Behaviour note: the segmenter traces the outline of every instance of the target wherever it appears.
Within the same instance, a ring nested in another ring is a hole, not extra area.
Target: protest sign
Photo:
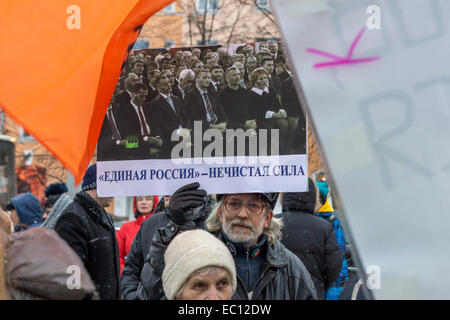
[[[210,193],[305,191],[307,178],[307,133],[306,123],[286,60],[278,50],[281,46],[272,42],[270,49],[259,50],[255,57],[253,45],[222,47],[177,48],[170,51],[160,49],[139,50],[132,53],[118,83],[106,115],[98,145],[98,187],[100,196],[126,196],[152,194],[171,194],[181,186],[197,180]]]
[[[450,132],[449,122],[450,36],[450,23],[445,15],[450,9],[450,3],[446,1],[379,0],[375,1],[355,0],[321,1],[275,0],[273,6],[304,95],[305,101],[325,155],[339,212],[351,241],[358,250],[357,260],[362,261],[364,271],[370,266],[377,266],[379,285],[371,289],[377,299],[450,299],[449,274],[446,270],[450,260],[446,252],[450,239],[448,214],[450,186],[448,181],[450,156],[449,140]]]

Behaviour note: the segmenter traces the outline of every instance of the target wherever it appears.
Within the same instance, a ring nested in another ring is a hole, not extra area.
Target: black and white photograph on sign
[[[130,196],[153,190],[170,194],[185,183],[198,182],[212,193],[245,192],[301,192],[307,190],[308,163],[307,158],[307,123],[296,90],[294,77],[280,41],[269,41],[252,43],[159,49],[133,50],[127,60],[106,113],[97,147],[99,190],[102,196]]]
[[[306,154],[306,123],[294,85],[292,75],[280,43],[274,41],[241,45],[213,46],[190,48],[150,49],[132,51],[111,100],[100,136],[98,148],[98,160],[102,161],[244,156]]]

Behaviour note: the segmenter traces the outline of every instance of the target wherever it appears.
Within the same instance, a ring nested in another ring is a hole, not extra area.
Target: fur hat
[[[48,199],[49,196],[55,195],[59,195],[68,191],[67,185],[64,182],[60,183],[56,182],[47,186],[45,190],[45,195]]]
[[[213,235],[200,229],[182,232],[173,239],[167,248],[164,256],[165,266],[162,277],[164,291],[168,300],[173,300],[179,291],[194,272],[202,268],[209,266],[214,266],[224,268],[230,273],[231,277],[233,292],[236,290],[236,272],[234,259],[225,244]]]
[[[95,189],[97,188],[96,181],[96,164],[92,164],[94,165],[89,166],[83,178],[82,185],[82,190],[84,191],[88,190]]]

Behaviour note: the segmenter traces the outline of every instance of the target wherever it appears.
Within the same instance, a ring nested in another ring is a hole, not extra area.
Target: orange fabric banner
[[[0,8],[0,107],[43,145],[71,171],[75,178],[76,184],[80,182],[94,152],[106,110],[120,75],[122,66],[139,34],[140,30],[149,17],[175,0],[1,0]]]

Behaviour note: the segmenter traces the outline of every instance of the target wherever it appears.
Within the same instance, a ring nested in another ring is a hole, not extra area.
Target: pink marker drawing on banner
[[[314,68],[318,68],[330,66],[334,66],[352,64],[368,62],[374,61],[380,59],[379,55],[375,57],[359,58],[353,58],[353,53],[356,47],[366,28],[364,26],[356,37],[351,45],[347,55],[347,57],[342,57],[323,51],[315,49],[309,48],[305,51],[312,53],[330,58],[335,61],[319,63],[314,65]]]

